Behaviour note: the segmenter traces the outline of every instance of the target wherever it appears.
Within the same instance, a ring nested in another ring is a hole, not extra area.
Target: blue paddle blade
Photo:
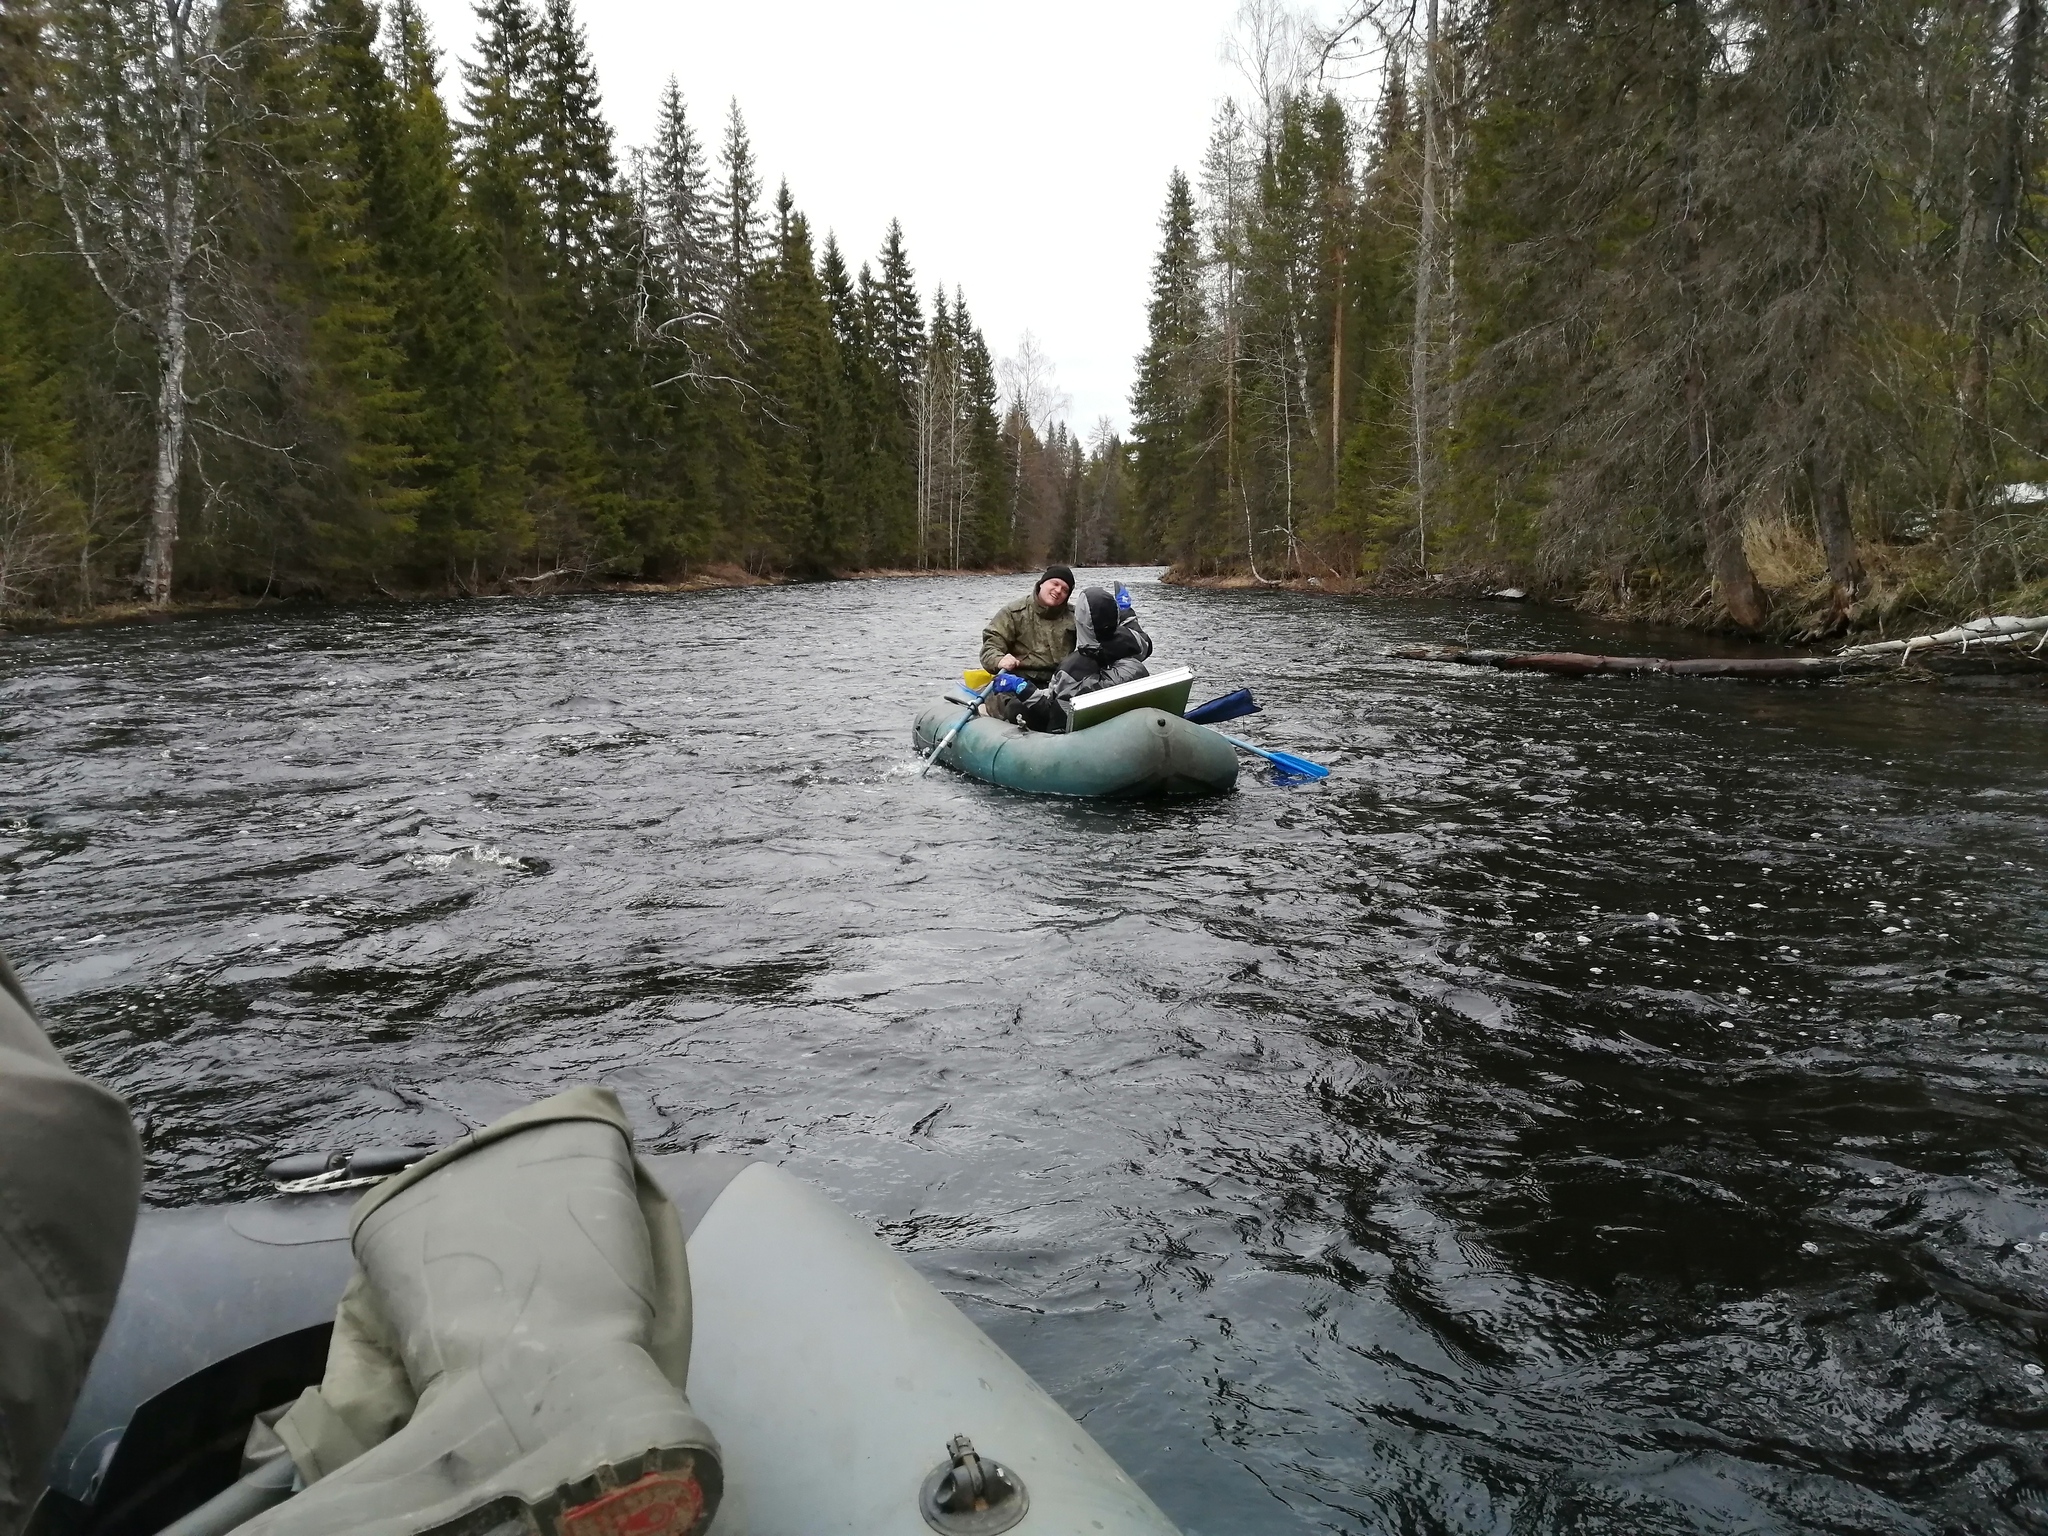
[[[1259,711],[1261,707],[1253,697],[1249,689],[1239,689],[1209,701],[1184,712],[1184,718],[1194,723],[1210,725],[1245,716]]]
[[[1331,771],[1328,767],[1290,753],[1262,748],[1242,739],[1218,732],[1235,747],[1267,759],[1286,775],[1301,779],[1321,779],[1329,776]]]

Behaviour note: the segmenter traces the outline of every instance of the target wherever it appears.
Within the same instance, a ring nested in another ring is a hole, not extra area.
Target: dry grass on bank
[[[1920,632],[1980,615],[1980,607],[1958,604],[1936,545],[1867,543],[1860,546],[1867,580],[1865,594],[1851,612],[1846,633],[1830,624],[1833,608],[1826,556],[1813,530],[1789,518],[1776,515],[1751,521],[1744,529],[1745,552],[1770,605],[1765,638],[1799,644]],[[1730,630],[1705,578],[1696,573],[1677,583],[1645,571],[1597,574],[1576,590],[1549,588],[1530,578],[1517,578],[1497,568],[1454,568],[1422,577],[1412,571],[1368,577],[1304,577],[1262,580],[1240,570],[1195,574],[1175,566],[1162,578],[1169,584],[1214,591],[1286,591],[1400,597],[1480,598],[1509,586],[1526,588],[1530,599],[1573,608],[1609,620],[1645,622],[1703,631]],[[1997,611],[2033,613],[2048,609],[2048,584],[2006,596]]]
[[[506,580],[495,590],[467,592],[447,589],[395,592],[378,585],[377,594],[333,601],[385,601],[399,603],[463,599],[481,601],[597,593],[672,594],[790,584],[785,576],[755,574],[736,564],[720,563],[703,567],[674,582],[590,581],[577,571],[557,571]],[[59,612],[27,608],[0,612],[0,633],[179,619],[297,605],[318,605],[328,600],[318,596],[182,598],[161,609],[135,599],[98,604],[86,610]],[[835,572],[830,580],[838,581],[1026,574],[1025,570],[908,569],[878,568]]]

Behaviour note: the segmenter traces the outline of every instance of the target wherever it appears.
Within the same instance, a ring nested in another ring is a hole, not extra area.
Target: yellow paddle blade
[[[962,675],[963,681],[970,690],[979,691],[987,686],[992,681],[994,674],[982,669],[967,669]]]

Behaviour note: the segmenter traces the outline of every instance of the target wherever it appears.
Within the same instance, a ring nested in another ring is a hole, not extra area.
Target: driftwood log
[[[1940,632],[1898,640],[1889,640],[1848,647],[1838,654],[1847,659],[1860,660],[1898,655],[1902,663],[1916,651],[1957,645],[1965,655],[1972,646],[2010,645],[2032,640],[2026,654],[2039,654],[2048,642],[2048,617],[2020,618],[2009,616],[1993,616],[1979,619]]]
[[[1406,647],[1391,652],[1397,658],[1583,676],[1599,673],[1653,673],[1777,680],[1828,676],[1896,661],[1901,667],[1914,656],[1930,651],[2025,645],[2023,655],[2036,656],[2048,645],[2048,616],[2027,618],[1994,615],[1936,633],[1848,647],[1832,655],[1758,658],[1669,658],[1611,656],[1571,652],[1533,653],[1435,647]]]

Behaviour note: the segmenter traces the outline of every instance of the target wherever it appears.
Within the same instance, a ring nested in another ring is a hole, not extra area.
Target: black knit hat
[[[1063,564],[1052,564],[1045,569],[1034,586],[1034,596],[1039,588],[1048,580],[1057,579],[1065,583],[1071,594],[1075,586],[1075,577],[1071,568]]]

